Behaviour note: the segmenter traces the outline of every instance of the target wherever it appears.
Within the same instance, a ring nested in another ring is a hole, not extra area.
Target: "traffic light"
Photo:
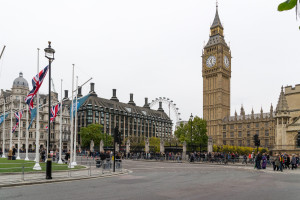
[[[116,126],[114,130],[114,143],[117,143],[115,142],[119,143],[119,133],[118,126]]]
[[[255,146],[260,146],[260,142],[258,134],[255,134],[254,137],[254,142]]]

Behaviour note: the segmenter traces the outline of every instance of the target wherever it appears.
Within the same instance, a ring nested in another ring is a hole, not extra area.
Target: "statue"
[[[145,153],[149,153],[149,139],[147,138],[145,142]]]
[[[104,152],[104,147],[103,149],[104,145],[103,140],[101,140],[100,143],[100,152]]]

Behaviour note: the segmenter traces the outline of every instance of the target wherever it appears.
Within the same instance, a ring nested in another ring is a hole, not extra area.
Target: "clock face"
[[[207,60],[206,63],[207,67],[213,67],[214,66],[216,62],[216,58],[214,56],[210,56]]]
[[[229,64],[229,60],[227,56],[224,56],[224,63],[227,68],[228,68],[230,63]]]

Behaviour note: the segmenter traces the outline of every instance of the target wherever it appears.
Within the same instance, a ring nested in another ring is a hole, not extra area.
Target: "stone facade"
[[[23,74],[21,72],[18,78],[15,79],[11,90],[1,90],[0,99],[0,113],[3,114],[4,110],[4,102],[5,100],[6,113],[10,112],[12,107],[13,113],[19,110],[20,99],[21,101],[21,107],[24,111],[23,112],[23,116],[20,123],[20,148],[25,150],[26,136],[26,116],[27,112],[26,107],[25,98],[29,92],[28,82],[23,78]],[[41,147],[45,147],[47,143],[48,132],[46,128],[48,124],[48,106],[45,106],[39,109],[40,137],[39,143]],[[69,144],[70,138],[70,117],[67,106],[63,106],[63,124],[62,141],[63,149],[67,150]],[[51,127],[51,140],[50,147],[58,148],[59,142],[59,117],[57,117]],[[35,150],[36,134],[36,120],[34,120],[30,129],[29,128],[28,150]],[[5,121],[5,149],[9,149],[10,142],[11,124],[11,118],[9,114]],[[18,142],[18,137],[19,131],[18,127],[12,136],[12,145],[17,147]],[[48,95],[40,94],[40,106],[47,104],[48,100]],[[0,147],[2,150],[3,138],[3,124],[1,124],[0,133]],[[53,92],[52,93],[52,102],[58,102],[58,94]],[[12,126],[14,126],[16,122],[15,118],[16,117],[12,116],[13,121]],[[34,105],[36,105],[36,99],[35,97]],[[30,114],[29,116],[29,122],[30,124]]]
[[[277,152],[282,151],[298,152],[300,143],[300,85],[293,86],[282,87],[277,106],[275,112],[273,112],[273,106],[270,107],[270,112],[264,113],[262,108],[258,114],[254,114],[253,108],[251,114],[246,115],[242,105],[239,116],[236,111],[234,116],[230,116],[230,99],[231,59],[231,53],[230,49],[224,40],[223,29],[218,13],[217,9],[214,21],[211,27],[210,39],[204,48],[202,55],[203,98],[203,117],[207,122],[208,136],[212,137],[214,144],[221,145],[243,146],[254,147],[253,138],[255,134],[259,134],[260,143],[262,147],[267,147],[272,150]]]
[[[97,96],[94,90],[94,83],[91,83],[90,91],[90,95],[86,101],[83,104],[78,111],[78,133],[81,127],[85,127],[90,124],[94,123],[103,125],[103,132],[110,135],[114,135],[114,129],[117,125],[121,134],[121,138],[124,142],[126,137],[135,136],[143,140],[147,138],[152,137],[168,138],[172,136],[172,121],[164,111],[162,107],[162,103],[160,101],[158,110],[154,110],[150,109],[147,97],[145,99],[145,103],[143,107],[137,106],[133,99],[133,94],[130,94],[130,101],[126,103],[119,102],[119,101],[116,95],[116,89],[113,89],[113,95],[111,99],[105,99]],[[81,93],[78,95],[81,96]]]

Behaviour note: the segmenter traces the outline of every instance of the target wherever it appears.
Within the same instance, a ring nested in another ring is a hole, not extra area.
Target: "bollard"
[[[91,161],[90,163],[90,177],[91,175]]]
[[[24,162],[22,165],[22,179],[24,182]]]

